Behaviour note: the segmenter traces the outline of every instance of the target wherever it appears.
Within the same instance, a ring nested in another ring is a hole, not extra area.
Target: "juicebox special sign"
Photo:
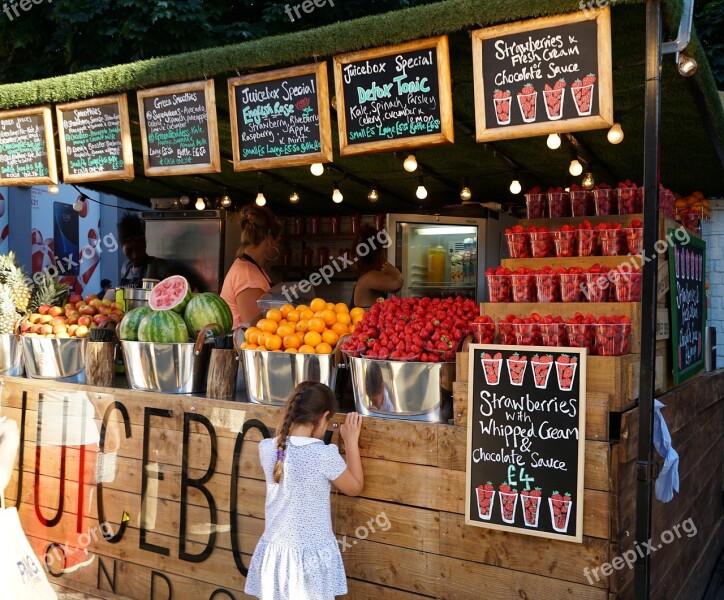
[[[476,137],[479,142],[608,127],[613,124],[610,10],[606,9],[552,17],[482,29],[473,32],[473,56],[475,85]]]
[[[469,389],[466,488],[466,524],[581,543],[583,524],[583,483],[585,419],[586,349],[473,344],[469,349],[471,381]]]

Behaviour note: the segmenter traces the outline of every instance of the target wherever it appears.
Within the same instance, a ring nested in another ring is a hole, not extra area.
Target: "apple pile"
[[[20,325],[21,335],[57,338],[83,338],[87,337],[91,329],[102,327],[114,329],[124,316],[123,308],[121,304],[107,300],[102,300],[92,293],[84,298],[78,294],[70,296],[67,303],[62,307],[57,306],[41,305],[37,313],[33,313],[24,318]]]

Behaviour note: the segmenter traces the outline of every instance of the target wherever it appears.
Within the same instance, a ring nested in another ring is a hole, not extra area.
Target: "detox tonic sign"
[[[447,38],[441,37],[393,47],[381,48],[335,57],[335,75],[339,120],[341,155],[347,155],[410,148],[453,141],[450,81]]]

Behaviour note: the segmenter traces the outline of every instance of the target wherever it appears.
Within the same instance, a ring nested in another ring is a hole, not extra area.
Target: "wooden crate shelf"
[[[551,228],[558,227],[565,225],[571,225],[575,226],[587,221],[594,225],[601,223],[620,223],[623,225],[629,225],[632,221],[637,219],[643,222],[643,214],[640,213],[636,214],[600,216],[571,217],[551,218],[527,219],[521,219],[519,223],[525,227],[532,225],[538,227],[543,226]]]
[[[640,255],[632,256],[623,255],[625,256],[600,256],[578,257],[572,257],[522,258],[515,259],[509,258],[500,260],[502,266],[513,270],[523,267],[531,269],[541,269],[547,266],[560,267],[566,268],[571,267],[579,267],[583,269],[587,269],[597,264],[613,269],[625,264],[633,267],[632,261],[640,268],[642,261]]]

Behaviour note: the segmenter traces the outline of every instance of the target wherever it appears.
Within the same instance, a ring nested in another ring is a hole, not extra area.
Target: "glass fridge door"
[[[460,296],[476,299],[477,275],[478,226],[437,223],[428,224],[424,223],[398,222],[397,227],[397,262],[406,282],[401,294],[411,297],[431,297]]]

